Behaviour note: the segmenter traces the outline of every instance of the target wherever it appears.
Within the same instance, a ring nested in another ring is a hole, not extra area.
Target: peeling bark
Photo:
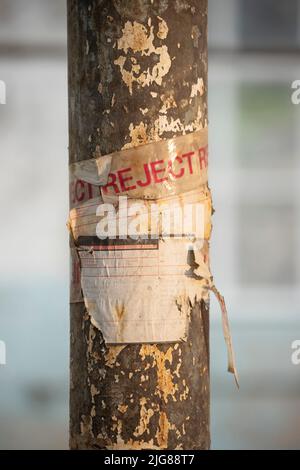
[[[68,11],[70,164],[144,144],[196,131],[207,126],[207,0],[133,0],[129,2],[118,0],[68,0]],[[209,425],[209,346],[208,305],[202,300],[191,305],[190,323],[187,341],[174,344],[143,344],[107,346],[100,331],[92,325],[83,303],[71,304],[71,376],[70,399],[70,448],[75,449],[208,449],[210,444]]]

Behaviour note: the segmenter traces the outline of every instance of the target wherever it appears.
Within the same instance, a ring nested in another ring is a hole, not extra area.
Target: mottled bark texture
[[[207,0],[68,0],[70,163],[76,162],[131,147],[192,132],[207,125]],[[71,377],[70,400],[70,448],[78,449],[208,449],[210,444],[209,423],[209,335],[207,306],[203,302],[192,305],[188,341],[174,344],[107,346],[100,332],[91,323],[83,303],[71,304]]]

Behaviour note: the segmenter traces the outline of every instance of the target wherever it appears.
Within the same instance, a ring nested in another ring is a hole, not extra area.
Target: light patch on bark
[[[153,368],[155,365],[157,369],[157,381],[156,394],[160,396],[167,404],[170,396],[174,402],[176,400],[175,394],[178,389],[178,385],[173,382],[173,375],[171,369],[167,366],[167,362],[172,363],[172,355],[174,346],[170,346],[166,352],[160,351],[156,345],[148,345],[146,344],[141,346],[140,353],[143,361],[148,357],[152,357],[154,360]]]
[[[183,380],[184,390],[182,394],[180,394],[179,399],[181,401],[185,401],[187,398],[189,394],[189,387],[187,385],[185,380]]]
[[[125,414],[128,408],[128,405],[126,405],[122,404],[124,405],[120,405],[119,404],[118,409],[122,414]]]
[[[174,134],[181,133],[182,135],[203,129],[202,120],[202,114],[200,106],[198,107],[198,111],[195,119],[187,125],[179,119],[181,118],[174,119],[173,117],[169,117],[165,114],[167,110],[165,105],[163,105],[159,112],[158,118],[154,121],[153,125],[148,125],[141,121],[136,125],[132,123],[129,126],[129,133],[131,141],[125,144],[121,149],[127,149],[157,141],[163,139],[166,133],[172,133]]]
[[[168,439],[169,431],[172,430],[176,430],[175,426],[170,424],[166,413],[164,412],[160,412],[159,419],[159,427],[155,436],[157,440],[158,444],[160,448],[166,448],[168,445]]]
[[[131,140],[131,141],[123,146],[123,149],[131,148],[148,143],[149,143],[149,137],[147,134],[147,125],[143,123],[145,122],[141,122],[135,126],[134,126],[132,122],[129,127],[129,132]]]
[[[166,114],[168,110],[172,108],[176,108],[177,106],[176,102],[173,96],[172,95],[168,96],[162,95],[161,98],[163,105],[160,110],[159,112],[163,114]]]
[[[108,367],[112,368],[115,366],[117,358],[120,353],[126,346],[127,345],[111,345],[113,346],[108,346],[108,348],[105,354],[105,363]]]
[[[169,72],[171,65],[171,61],[166,44],[155,48],[154,41],[155,37],[154,32],[154,28],[149,19],[147,28],[144,24],[135,21],[133,22],[127,21],[122,30],[122,36],[117,42],[117,49],[125,52],[117,58],[114,63],[119,66],[123,81],[129,89],[132,96],[134,82],[143,87],[150,86],[153,82],[161,86],[163,77]],[[137,63],[139,55],[144,56],[149,56],[154,53],[158,56],[158,60],[152,68],[148,67],[143,69],[141,64]],[[166,22],[161,18],[159,18],[159,25],[157,35],[158,38],[165,39],[168,33],[168,28]],[[131,64],[128,68],[128,56],[130,59]]]
[[[157,17],[159,21],[158,28],[157,37],[161,39],[166,39],[169,30],[167,24],[163,18],[159,17],[159,16]]]
[[[198,95],[199,92],[200,96],[203,96],[204,92],[204,82],[202,78],[198,78],[197,82],[194,84],[192,84],[192,87],[190,97],[192,98]]]
[[[147,401],[145,397],[144,397],[140,399],[140,421],[133,434],[136,438],[142,435],[146,432],[147,432],[149,423],[151,418],[154,414],[154,410],[151,408],[147,409],[146,405]]]

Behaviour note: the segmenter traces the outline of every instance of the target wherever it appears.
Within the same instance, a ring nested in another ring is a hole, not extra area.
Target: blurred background
[[[226,355],[218,306],[212,298],[211,310],[212,448],[217,449],[300,449],[300,368],[291,364],[291,342],[300,338],[299,310],[300,306],[300,200],[299,193],[300,107],[291,104],[291,83],[300,77],[300,1],[262,0],[209,0],[209,103],[210,125],[210,180],[216,212],[211,246],[212,268],[217,285],[227,300],[242,389],[238,392],[230,375],[226,373]],[[0,340],[6,341],[7,366],[0,366],[0,449],[62,449],[68,447],[68,235],[65,226],[68,210],[66,13],[65,0],[25,0],[0,0],[0,79],[7,83],[7,105],[0,105],[1,212],[0,301]]]

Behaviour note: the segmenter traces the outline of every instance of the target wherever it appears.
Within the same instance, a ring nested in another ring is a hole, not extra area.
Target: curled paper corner
[[[214,281],[210,281],[209,289],[213,292],[219,303],[222,315],[222,324],[224,337],[227,348],[228,362],[228,371],[234,375],[236,385],[239,390],[240,387],[239,382],[239,378],[237,370],[234,351],[231,333],[230,330],[228,315],[224,297],[220,293],[213,282]]]
[[[94,185],[106,185],[108,180],[109,173],[111,169],[112,154],[90,159],[74,163],[72,166],[74,176],[81,180]]]

